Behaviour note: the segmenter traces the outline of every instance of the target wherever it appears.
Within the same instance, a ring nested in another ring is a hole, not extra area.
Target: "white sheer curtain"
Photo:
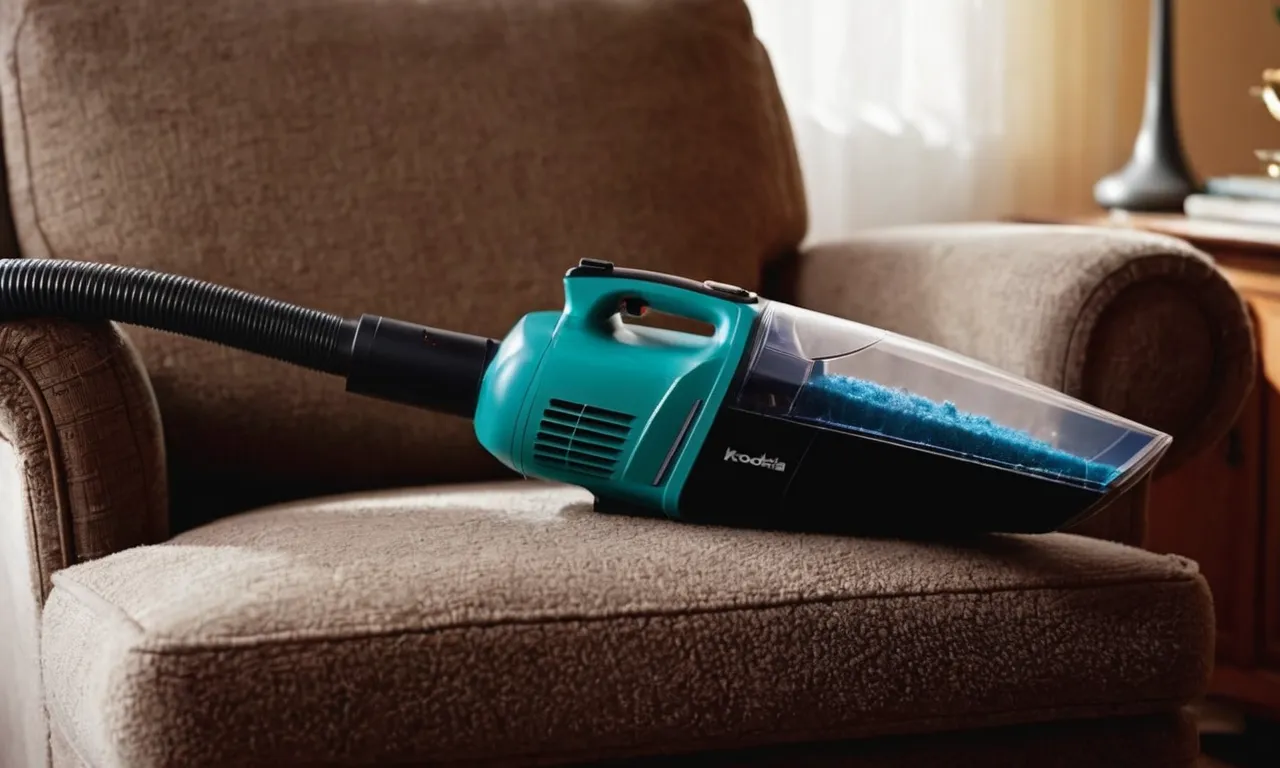
[[[811,238],[826,240],[864,226],[995,217],[1007,211],[1011,189],[1005,145],[1005,0],[748,0],[758,35],[770,54],[796,132],[811,208]]]
[[[1053,185],[1066,186],[1073,200],[1088,192],[1089,174],[1100,173],[1118,158],[1110,100],[1115,100],[1115,5],[1115,0],[747,0],[758,36],[770,54],[793,123],[808,188],[812,240],[832,239],[865,226],[995,218],[1012,213],[1027,196],[1054,200]]]

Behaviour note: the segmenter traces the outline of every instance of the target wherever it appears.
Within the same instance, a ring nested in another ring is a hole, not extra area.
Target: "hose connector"
[[[469,418],[474,418],[482,380],[500,342],[488,338],[444,330],[364,313],[357,322],[344,324],[344,336],[350,336],[350,357],[346,378],[348,392]]]

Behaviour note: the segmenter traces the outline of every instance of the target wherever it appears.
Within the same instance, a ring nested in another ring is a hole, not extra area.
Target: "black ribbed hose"
[[[82,321],[112,321],[171,332],[235,348],[329,374],[346,376],[348,391],[469,417],[474,414],[479,384],[497,346],[497,341],[369,315],[351,319],[187,277],[127,266],[53,259],[0,259],[0,319],[59,317]]]
[[[108,320],[176,333],[240,349],[331,374],[346,375],[355,323],[344,333],[344,318],[187,277],[124,266],[50,259],[9,259],[0,261],[0,312],[6,317],[53,316],[79,320]]]

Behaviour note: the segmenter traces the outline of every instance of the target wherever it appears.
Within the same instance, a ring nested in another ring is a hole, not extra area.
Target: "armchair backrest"
[[[561,306],[563,271],[584,256],[755,286],[764,260],[798,245],[806,226],[805,202],[786,114],[744,4],[719,0],[394,0],[376,3],[345,0],[215,0],[175,3],[168,0],[6,0],[4,20],[3,124],[12,209],[24,256],[119,262],[176,272],[349,316],[366,311],[499,338],[525,312]],[[165,424],[176,522],[304,495],[505,475],[475,444],[469,423],[346,395],[342,381],[206,343],[129,328],[149,371]]]

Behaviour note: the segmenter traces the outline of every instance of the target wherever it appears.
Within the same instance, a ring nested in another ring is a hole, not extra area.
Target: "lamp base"
[[[1197,183],[1179,169],[1180,163],[1165,163],[1146,161],[1134,157],[1124,168],[1101,179],[1094,186],[1094,199],[1102,208],[1141,212],[1182,212],[1186,197],[1199,191]]]
[[[1094,199],[1102,208],[1144,212],[1168,212],[1181,211],[1188,196],[1200,190],[1193,178],[1184,154],[1178,127],[1174,96],[1173,27],[1172,0],[1152,0],[1145,103],[1142,123],[1128,165],[1096,182],[1094,189]]]

